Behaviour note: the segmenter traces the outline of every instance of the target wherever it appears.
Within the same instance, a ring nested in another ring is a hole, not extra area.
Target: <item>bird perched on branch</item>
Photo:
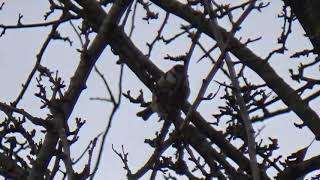
[[[152,96],[152,101],[149,106],[145,109],[137,113],[137,116],[141,117],[146,121],[155,111],[161,118],[165,118],[171,113],[179,113],[181,109],[188,97],[190,93],[188,78],[183,65],[176,65],[163,75],[156,83]]]

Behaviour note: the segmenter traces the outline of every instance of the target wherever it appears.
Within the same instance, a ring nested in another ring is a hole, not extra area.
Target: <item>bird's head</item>
[[[171,71],[176,74],[184,74],[184,65],[178,64],[179,65],[175,65],[170,71]]]

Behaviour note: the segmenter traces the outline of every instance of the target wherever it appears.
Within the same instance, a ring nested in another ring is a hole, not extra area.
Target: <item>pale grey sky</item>
[[[112,128],[108,136],[102,161],[96,179],[125,179],[125,172],[122,162],[111,149],[112,143],[118,151],[123,144],[127,153],[129,151],[129,164],[133,171],[142,166],[153,150],[143,143],[145,138],[154,137],[155,132],[160,126],[155,115],[147,122],[137,118],[135,114],[140,108],[136,105],[130,103],[123,97],[121,107],[114,118]],[[38,52],[47,35],[50,28],[37,28],[33,29],[7,30],[5,35],[0,38],[0,81],[2,85],[0,89],[0,101],[9,103],[15,99],[33,66]],[[71,118],[80,117],[88,121],[81,131],[79,142],[72,146],[73,157],[77,158],[93,137],[104,130],[111,107],[110,104],[89,100],[90,97],[105,97],[107,92],[102,82],[95,73],[92,73],[88,82],[88,87],[82,94]],[[283,4],[279,1],[271,1],[271,5],[260,13],[255,11],[244,23],[241,32],[237,33],[237,37],[242,37],[244,42],[247,38],[256,38],[262,35],[262,40],[249,45],[252,50],[262,57],[266,56],[271,49],[279,47],[276,43],[282,22],[276,17]],[[280,149],[276,153],[285,155],[309,144],[314,137],[306,128],[299,130],[294,127],[293,122],[298,122],[298,117],[290,112],[259,124],[255,127],[265,127],[258,138],[265,138],[271,135],[279,139]],[[42,64],[48,67],[53,71],[57,70],[67,84],[79,61],[79,53],[75,50],[81,46],[68,22],[63,27],[58,29],[61,34],[71,36],[74,43],[71,48],[67,42],[56,41],[52,42],[43,57]],[[22,22],[26,24],[38,22],[43,20],[43,15],[48,9],[47,2],[32,0],[27,1],[11,0],[6,2],[4,9],[0,13],[0,24],[16,24],[19,12],[24,15]],[[184,53],[190,46],[190,41],[180,37],[175,43],[166,46],[160,43],[154,48],[151,59],[164,70],[168,70],[173,64],[161,59],[167,54],[176,55]],[[160,25],[164,16],[163,11],[159,11],[161,20],[151,21],[149,25],[145,22],[138,21],[133,36],[133,40],[137,46],[147,52],[146,42],[151,42],[155,35],[155,32]],[[98,65],[109,81],[112,88],[117,94],[117,86],[119,66],[115,64],[116,59],[108,47],[99,60]],[[193,101],[204,77],[212,64],[204,61],[197,64],[194,60],[191,64],[190,81],[192,92],[189,101]],[[37,81],[33,80],[19,107],[24,109],[37,116],[44,116],[47,112],[39,109],[40,103],[39,99],[34,96]],[[289,81],[289,74],[288,69],[297,65],[299,61],[288,61],[288,57],[295,51],[291,51],[284,56],[276,55],[272,58],[271,63],[277,72],[286,79],[291,86],[297,85]],[[124,92],[130,89],[133,95],[138,95],[140,89],[144,90],[145,95],[150,98],[150,93],[128,68],[125,68],[123,87]],[[303,31],[297,22],[293,27],[294,35],[289,39],[288,48],[296,50],[301,50],[312,46],[303,36]],[[217,97],[214,102],[203,102],[199,108],[205,118],[212,119],[211,114],[216,111],[220,101]],[[181,20],[172,16],[164,33],[165,37],[170,37],[171,33],[179,31]],[[307,158],[316,154],[320,146],[320,142],[314,142],[308,153]],[[319,98],[310,104],[319,114],[320,108]],[[208,48],[215,43],[202,35],[202,41]],[[208,92],[216,92],[217,84],[212,82]],[[226,80],[221,73],[214,79],[222,82]],[[192,59],[197,59],[203,54],[198,49]],[[251,81],[260,81],[255,74],[248,72],[252,77]],[[137,19],[145,15],[138,11]],[[320,72],[316,70],[310,74],[319,73]],[[149,179],[147,175],[142,179]],[[236,1],[223,1],[227,3]],[[153,6],[154,11],[158,9]],[[78,171],[83,167],[79,166]]]

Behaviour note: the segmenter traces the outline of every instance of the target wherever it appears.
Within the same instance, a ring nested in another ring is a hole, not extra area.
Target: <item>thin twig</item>
[[[233,87],[233,91],[236,97],[237,102],[240,108],[240,114],[244,124],[247,136],[247,140],[250,160],[251,169],[252,175],[254,180],[260,180],[260,173],[256,157],[256,147],[253,127],[252,126],[246,105],[243,98],[241,94],[241,91],[240,84],[237,78],[233,62],[232,62],[231,58],[228,53],[229,52],[225,52],[225,55],[226,63],[228,67]],[[234,31],[229,34],[234,34],[240,25],[245,19],[247,16],[253,9],[255,5],[256,0],[252,0],[249,5],[248,7],[233,26],[232,31]],[[224,43],[222,37],[221,32],[217,31],[215,27],[214,32],[214,33],[217,38],[217,42],[220,49],[223,49],[220,51],[224,51],[228,45],[229,42]],[[205,3],[206,3],[206,7],[213,22],[217,25],[218,23],[215,17],[215,14],[213,14],[211,3],[210,3],[206,0]]]
[[[61,22],[62,22],[66,21],[70,19],[65,19],[63,14],[58,21],[54,21],[55,23],[51,24],[53,23],[49,24],[52,25],[52,28],[47,38],[43,44],[39,52],[36,57],[36,62],[33,68],[26,81],[22,86],[23,87],[15,101],[10,104],[14,107],[16,107],[22,98],[30,84],[33,77],[36,71],[37,71],[38,65],[40,65],[42,58],[43,55],[53,37],[57,29]],[[59,20],[63,18],[65,20],[63,21]]]

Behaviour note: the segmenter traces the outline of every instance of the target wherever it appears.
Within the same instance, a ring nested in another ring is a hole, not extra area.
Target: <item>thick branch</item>
[[[81,93],[86,87],[86,82],[97,60],[107,45],[107,42],[104,40],[110,35],[113,28],[119,20],[121,16],[122,8],[117,7],[113,6],[113,9],[109,10],[111,15],[103,19],[101,29],[100,27],[99,32],[90,46],[87,51],[82,54],[80,62],[73,77],[71,79],[70,85],[64,96],[63,100],[61,100],[61,108],[63,112],[55,112],[57,113],[52,115],[55,117],[53,121],[57,123],[57,128],[63,127],[62,123],[66,121],[69,117]],[[58,141],[59,137],[57,133],[53,131],[48,131],[45,137],[43,145],[39,152],[37,158],[34,162],[28,178],[30,180],[42,179],[45,171],[51,159],[54,154],[55,148]]]
[[[315,170],[320,169],[320,156],[317,156],[310,159],[304,161],[300,163],[292,165],[286,168],[282,172],[278,174],[277,179],[281,180],[296,179],[309,173]]]
[[[18,166],[16,162],[7,156],[1,153],[0,156],[0,168],[1,170],[5,170],[6,174],[7,177],[8,175],[10,179],[14,179],[19,180],[25,179],[25,178],[27,175],[27,171],[22,168],[19,166]]]
[[[318,0],[303,0],[305,1],[297,0],[282,0],[284,1],[286,5],[290,6],[292,10],[298,19],[300,23],[301,24],[314,47],[314,49],[319,56],[320,54],[320,30],[319,32],[320,26],[320,21],[319,23],[320,15],[320,10],[319,12],[320,5],[320,1]]]

